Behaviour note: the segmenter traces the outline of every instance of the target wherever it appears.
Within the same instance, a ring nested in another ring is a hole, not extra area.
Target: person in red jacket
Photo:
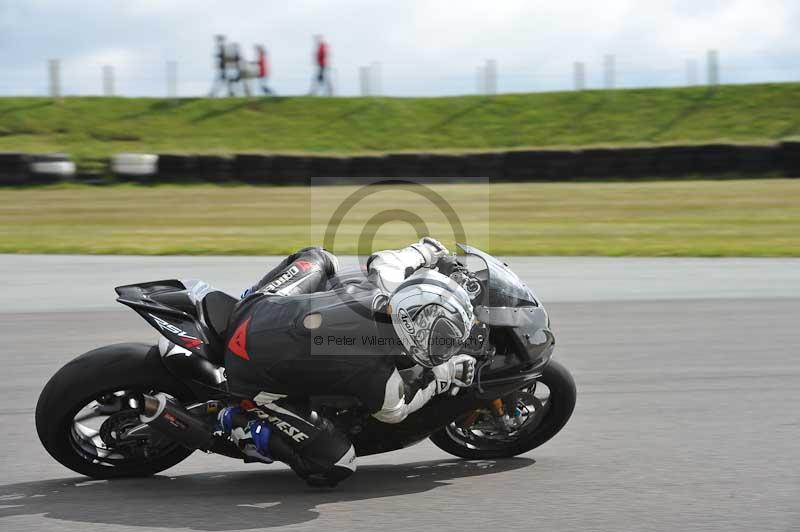
[[[266,49],[263,45],[256,45],[257,60],[256,61],[257,73],[260,83],[261,88],[264,94],[272,95],[273,91],[268,87],[267,83],[269,75],[269,68],[268,57]]]
[[[325,94],[332,97],[333,90],[330,78],[329,67],[329,47],[321,35],[315,36],[316,50],[314,59],[317,67],[317,75],[312,79],[312,83],[309,95],[316,95],[319,90],[324,87]]]

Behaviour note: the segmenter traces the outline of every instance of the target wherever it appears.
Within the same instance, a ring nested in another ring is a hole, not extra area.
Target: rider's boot
[[[230,437],[243,453],[245,462],[251,462],[258,461],[266,463],[273,463],[269,448],[271,428],[266,420],[254,420],[242,407],[227,407],[219,412],[217,420],[217,429]]]

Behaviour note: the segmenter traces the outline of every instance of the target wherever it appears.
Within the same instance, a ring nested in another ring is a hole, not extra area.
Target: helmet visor
[[[432,365],[438,365],[443,363],[456,354],[463,344],[463,332],[453,322],[446,318],[439,318],[435,322],[430,330],[428,342],[428,348]]]

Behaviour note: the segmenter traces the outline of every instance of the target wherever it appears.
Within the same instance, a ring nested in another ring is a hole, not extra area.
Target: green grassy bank
[[[64,151],[80,162],[125,151],[210,153],[265,152],[352,153],[402,151],[460,151],[534,147],[692,143],[722,141],[767,143],[800,133],[800,83],[721,86],[712,90],[705,87],[519,94],[431,98],[283,98],[223,99],[185,98],[174,101],[146,98],[69,97],[58,103],[46,98],[0,98],[0,151],[21,152]]]

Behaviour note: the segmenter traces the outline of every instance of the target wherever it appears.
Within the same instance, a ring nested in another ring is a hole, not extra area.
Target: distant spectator
[[[216,47],[216,52],[214,56],[217,73],[214,79],[209,95],[209,97],[215,97],[220,89],[221,88],[226,85],[227,79],[227,60],[227,53],[225,39],[225,35],[215,35]]]
[[[248,84],[245,79],[247,76],[247,63],[242,54],[238,43],[234,43],[230,49],[230,56],[229,58],[231,70],[229,74],[233,80],[233,84],[242,87],[245,95],[250,97],[250,89]],[[235,94],[232,88],[230,91],[231,95]]]
[[[315,38],[316,49],[314,59],[317,69],[317,75],[312,79],[312,83],[309,95],[316,95],[319,90],[324,87],[325,94],[332,97],[333,90],[330,78],[329,66],[330,58],[329,47],[321,35],[316,35]]]
[[[268,57],[266,49],[263,45],[257,45],[255,46],[257,57],[256,63],[257,69],[257,76],[260,82],[260,86],[264,94],[274,94],[267,84],[269,75],[269,68]]]

